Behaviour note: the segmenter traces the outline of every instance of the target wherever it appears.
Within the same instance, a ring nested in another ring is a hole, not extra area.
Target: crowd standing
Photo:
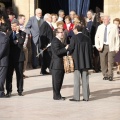
[[[0,97],[11,97],[12,93],[12,84],[13,72],[16,71],[17,87],[17,91],[19,96],[23,96],[24,80],[27,76],[24,73],[27,67],[28,61],[29,50],[28,49],[28,43],[32,44],[31,45],[32,57],[31,56],[32,65],[32,69],[41,68],[40,75],[52,75],[53,97],[54,100],[65,100],[65,97],[62,96],[60,92],[61,90],[65,72],[64,67],[63,57],[66,56],[71,55],[73,59],[74,67],[74,87],[73,98],[69,101],[80,101],[80,79],[82,80],[83,96],[83,101],[88,101],[90,96],[89,81],[89,70],[92,69],[96,72],[102,72],[103,76],[103,80],[113,81],[113,71],[112,69],[115,62],[117,66],[117,74],[120,74],[120,52],[119,48],[120,40],[119,41],[120,33],[120,18],[115,18],[111,24],[110,21],[110,16],[104,15],[98,11],[95,13],[91,10],[88,11],[85,17],[77,15],[75,11],[70,11],[69,15],[65,15],[64,10],[59,10],[58,15],[54,13],[47,13],[42,17],[42,11],[39,7],[35,11],[35,15],[30,18],[25,26],[25,15],[20,14],[16,17],[11,7],[7,9],[2,9],[0,12],[0,74]],[[4,86],[6,82],[6,89],[7,93],[5,95],[5,91]],[[81,78],[79,77],[81,73]]]

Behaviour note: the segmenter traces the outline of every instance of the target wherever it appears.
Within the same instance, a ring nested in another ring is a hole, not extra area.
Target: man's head
[[[51,23],[52,22],[52,18],[51,14],[47,13],[44,15],[44,20]]]
[[[82,32],[83,28],[84,27],[80,24],[79,24],[75,26],[74,26],[73,30],[74,34],[78,34],[78,32]]]
[[[58,13],[59,17],[64,18],[65,15],[64,10],[59,10]]]
[[[6,33],[8,30],[8,26],[6,24],[2,24],[0,27],[0,31]]]
[[[13,19],[11,23],[11,27],[12,31],[16,31],[18,26],[19,26],[19,23],[17,19]]]
[[[103,23],[104,25],[108,25],[110,22],[110,17],[106,15],[103,17]]]
[[[42,10],[39,8],[38,7],[35,11],[35,15],[40,18],[41,16],[42,18]]]
[[[12,12],[10,12],[8,16],[10,21],[11,21],[15,18],[15,14]]]
[[[60,39],[60,40],[64,38],[64,34],[63,29],[59,28],[57,28],[55,29],[56,37]]]
[[[24,25],[25,21],[25,15],[21,14],[19,15],[18,16],[18,20],[20,25]]]
[[[89,10],[87,13],[87,17],[90,21],[92,19],[94,14],[92,10]]]
[[[76,12],[74,11],[70,11],[69,15],[71,19],[72,20],[73,20],[76,14]]]

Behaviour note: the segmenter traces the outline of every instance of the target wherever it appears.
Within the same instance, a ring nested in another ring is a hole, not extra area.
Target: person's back
[[[90,38],[82,33],[78,33],[78,34],[73,36],[71,39],[70,48],[69,47],[71,53],[73,48],[71,47],[74,47],[74,52],[72,53],[75,65],[75,69],[79,70],[82,69],[87,69],[85,68],[90,69],[91,67],[91,42]]]

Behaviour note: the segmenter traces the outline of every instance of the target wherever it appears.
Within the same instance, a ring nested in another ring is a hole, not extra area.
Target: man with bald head
[[[47,12],[44,16],[44,21],[40,28],[40,37],[39,46],[41,50],[45,49],[50,42],[51,44],[51,42],[53,38],[53,27],[51,23],[52,21],[52,16],[48,13]],[[51,47],[48,48],[48,49],[44,51],[42,55],[41,66],[41,74],[43,75],[48,74],[48,71],[47,73],[46,68],[49,68],[51,59]]]
[[[26,28],[26,33],[30,35],[32,39],[31,46],[32,44],[32,66],[33,68],[37,68],[37,67],[39,64],[38,58],[36,57],[37,53],[37,49],[39,36],[41,31],[40,32],[40,27],[42,24],[44,20],[43,21],[42,14],[42,10],[39,8],[38,7],[35,11],[35,16],[31,17],[28,22],[25,28]]]
[[[95,36],[95,45],[100,54],[100,58],[101,66],[102,73],[104,77],[103,76],[103,80],[107,80],[112,81],[113,79],[113,74],[112,67],[113,67],[115,52],[116,54],[119,50],[119,45],[120,41],[119,40],[118,29],[116,25],[112,24],[110,24],[110,17],[108,16],[104,16],[103,20],[103,24],[99,25]]]

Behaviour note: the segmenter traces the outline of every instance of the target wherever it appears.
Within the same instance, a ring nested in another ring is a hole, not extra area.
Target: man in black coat
[[[44,15],[44,20],[45,20],[41,26],[40,29],[41,32],[40,33],[39,47],[41,51],[42,50],[47,47],[48,44],[51,43],[51,42],[53,38],[53,28],[51,22],[52,22],[52,18],[50,14],[48,14],[48,13]],[[44,51],[42,56],[41,57],[41,74],[47,74],[49,73],[45,70],[50,67],[51,55],[51,47],[48,48],[48,49]]]
[[[62,86],[64,75],[64,71],[63,56],[65,56],[66,55],[68,46],[65,47],[63,43],[62,42],[62,41],[64,34],[63,30],[61,28],[57,28],[55,32],[56,32],[56,36],[57,37],[53,38],[53,40],[51,44],[52,54],[52,58],[50,67],[52,70],[52,76],[53,92],[53,99],[56,100],[65,100],[65,97],[62,97],[60,93],[61,88]]]
[[[8,68],[6,80],[6,88],[7,92],[6,96],[9,97],[11,96],[12,88],[12,78],[14,70],[15,69],[17,81],[17,87],[18,95],[20,96],[24,95],[22,94],[23,90],[23,66],[25,58],[23,50],[23,45],[25,40],[26,34],[26,33],[20,30],[19,31],[20,27],[19,29],[19,23],[15,18],[11,23],[12,32],[11,30],[8,34],[8,35],[10,39],[9,44],[10,42],[10,48],[9,59]]]
[[[70,44],[68,49],[70,53],[72,53],[74,61],[74,69],[75,67],[74,76],[74,95],[73,99],[70,99],[70,101],[80,101],[80,73],[81,75],[82,80],[83,96],[83,100],[88,101],[89,99],[90,92],[89,89],[89,83],[88,68],[89,70],[92,66],[91,65],[91,55],[92,57],[91,50],[91,41],[89,37],[85,35],[81,32],[83,27],[81,25],[77,25],[73,30],[75,34],[76,35],[71,38]]]
[[[9,39],[6,34],[6,33],[8,29],[9,28],[5,25],[1,25],[0,28],[0,98],[4,97],[5,95],[4,91],[4,87],[6,76],[8,64],[8,60],[9,50]]]

